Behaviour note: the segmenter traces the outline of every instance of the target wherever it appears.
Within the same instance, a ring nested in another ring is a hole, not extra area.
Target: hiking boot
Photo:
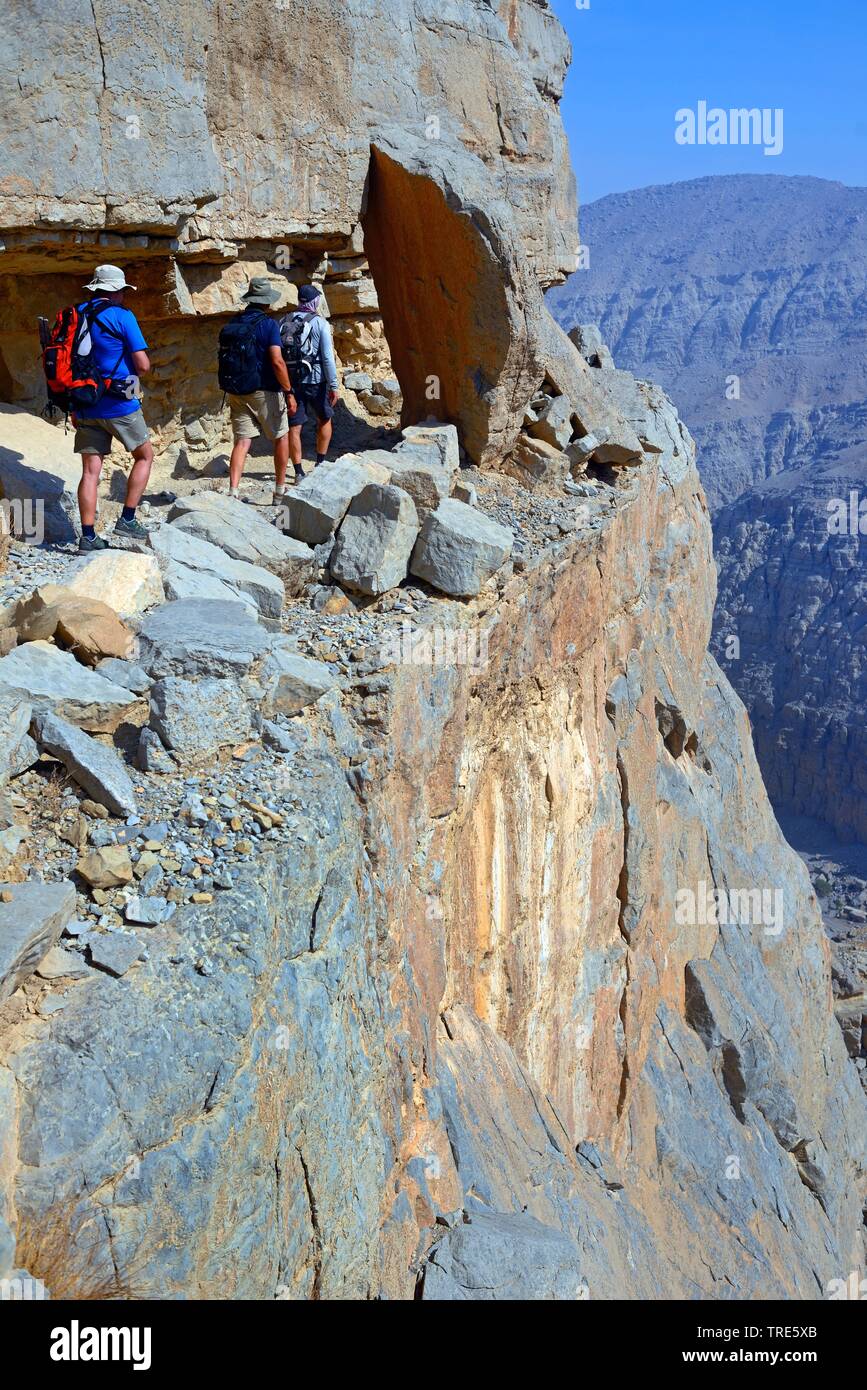
[[[231,487],[231,485],[228,489],[228,495],[230,499],[236,500],[240,500],[239,489],[238,487]]]
[[[286,489],[285,487],[281,489],[275,489],[274,493],[273,493],[271,505],[275,507],[282,506],[286,499]]]
[[[130,521],[125,521],[121,516],[116,523],[114,530],[116,535],[126,538],[141,540],[147,539],[149,532],[138,520],[134,518]]]
[[[108,544],[102,537],[98,536],[90,537],[83,536],[79,539],[78,546],[79,552],[88,553],[104,550],[109,548]]]

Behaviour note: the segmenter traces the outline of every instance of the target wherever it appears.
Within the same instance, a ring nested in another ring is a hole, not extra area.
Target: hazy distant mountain
[[[589,248],[589,269],[579,271],[548,297],[560,323],[598,322],[619,366],[654,377],[668,390],[698,440],[704,484],[713,508],[735,497],[753,482],[790,466],[793,453],[806,445],[823,454],[867,439],[867,190],[812,178],[748,175],[708,178],[609,196],[581,210],[581,242]],[[740,377],[740,399],[727,399],[728,378]]]
[[[599,322],[618,365],[664,384],[699,442],[699,465],[714,515],[720,586],[714,649],[751,711],[765,778],[779,809],[823,818],[844,836],[867,840],[867,535],[828,535],[828,502],[856,492],[867,508],[867,190],[816,179],[759,175],[710,178],[614,195],[582,209],[582,239],[591,263],[549,296],[554,313],[567,328],[579,322]]]

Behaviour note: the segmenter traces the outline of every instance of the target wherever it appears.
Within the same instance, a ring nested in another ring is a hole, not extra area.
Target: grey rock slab
[[[171,774],[177,770],[175,762],[169,754],[158,735],[151,728],[144,727],[141,731],[136,757],[137,764],[143,771],[160,774]]]
[[[139,695],[146,693],[152,681],[142,667],[132,662],[122,660],[118,658],[109,657],[100,661],[95,668],[98,674],[118,685]]]
[[[460,466],[460,449],[457,429],[454,425],[431,421],[405,427],[402,432],[402,440],[395,451],[401,453],[411,451],[423,454],[431,463],[439,463],[449,474],[454,475]]]
[[[44,528],[44,540],[65,544],[76,540],[81,534],[76,492],[80,474],[79,461],[63,447],[62,434],[46,425],[36,451],[28,447],[28,457],[24,457],[12,448],[0,448],[0,495],[8,501],[24,504],[22,510],[26,530],[32,516],[34,533],[39,525]],[[3,413],[19,413],[13,408],[6,406]],[[54,450],[50,449],[52,434],[55,438]],[[21,412],[30,423],[34,417]],[[41,506],[41,516],[36,511],[36,506]],[[7,417],[3,425],[12,423]]]
[[[140,662],[153,677],[160,678],[171,675],[210,675],[223,676],[243,674],[269,647],[269,635],[251,616],[242,604],[209,599],[186,599],[168,603],[147,616],[140,631]]]
[[[119,931],[110,931],[93,935],[88,944],[88,957],[92,965],[116,977],[122,977],[142,957],[144,949],[141,944],[133,934]]]
[[[269,716],[278,713],[292,715],[319,699],[336,685],[336,678],[329,667],[324,663],[300,656],[285,648],[280,648],[271,653],[263,664],[260,680],[267,693],[262,710]]]
[[[217,492],[209,491],[177,499],[169,511],[169,521],[186,531],[216,545],[233,559],[269,568],[282,577],[290,589],[304,580],[312,565],[312,556],[309,549],[258,512],[256,508]]]
[[[173,561],[168,561],[163,572],[163,580],[167,598],[171,601],[186,599],[216,599],[226,602],[240,602],[253,616],[258,616],[258,611],[254,603],[245,596],[240,594],[215,576]]]
[[[32,708],[27,698],[13,691],[0,690],[0,787],[4,786],[14,773],[21,751],[23,739],[27,736],[32,714]]]
[[[398,585],[407,575],[409,559],[418,534],[419,520],[415,504],[409,493],[393,485],[368,484],[353,500],[340,528],[330,564],[331,575],[346,588],[370,595],[379,595]]]
[[[423,456],[421,451],[413,449],[398,450],[391,453],[389,465],[392,484],[409,494],[415,504],[420,520],[430,511],[435,509],[444,498],[448,497],[454,475],[438,461],[431,461]]]
[[[237,743],[249,737],[252,727],[251,710],[236,680],[208,676],[197,681],[173,676],[158,681],[151,690],[150,723],[166,747],[185,757],[202,756],[228,744]]]
[[[565,449],[573,435],[572,410],[571,404],[567,397],[561,396],[550,398],[538,413],[536,420],[527,426],[528,433],[559,449]]]
[[[58,945],[51,948],[40,963],[35,973],[42,979],[51,980],[65,978],[85,978],[89,972],[79,953]]]
[[[85,729],[112,731],[125,713],[136,701],[132,693],[96,672],[78,663],[73,655],[46,642],[36,641],[16,648],[0,661],[0,699],[5,692],[17,693],[29,699],[34,708],[50,709]]]
[[[149,534],[149,543],[159,562],[168,594],[170,586],[174,591],[169,596],[173,598],[192,597],[193,593],[183,594],[178,591],[178,565],[187,574],[191,571],[211,580],[215,580],[230,592],[219,597],[235,597],[242,601],[250,600],[263,616],[280,617],[285,597],[285,587],[277,576],[262,566],[234,559],[218,546],[173,524],[156,528]]]
[[[344,387],[357,393],[371,391],[373,387],[373,378],[368,374],[363,372],[349,371],[344,374],[343,381]]]
[[[341,459],[321,464],[286,494],[281,524],[286,533],[297,540],[312,546],[323,544],[338,528],[352,501],[370,482],[376,480],[362,461]]]
[[[484,1211],[474,1205],[469,1222],[457,1225],[435,1246],[425,1267],[423,1299],[429,1301],[477,1301],[500,1300],[539,1301],[574,1301],[581,1296],[582,1282],[580,1256],[577,1246],[560,1231],[542,1224],[527,1213]]]
[[[175,914],[177,905],[161,896],[145,897],[136,896],[129,899],[126,905],[124,914],[127,921],[132,923],[151,926],[161,924],[170,920]]]
[[[41,711],[34,716],[34,731],[39,744],[62,763],[80,786],[96,801],[118,816],[135,814],[137,806],[133,784],[118,754],[63,718],[49,711]]]
[[[457,500],[447,498],[425,519],[410,561],[410,573],[428,582],[441,591],[454,596],[472,596],[478,594],[484,582],[501,567],[512,551],[513,533],[476,510]]]
[[[9,997],[37,968],[46,955],[57,943],[67,923],[73,919],[77,900],[75,888],[71,883],[31,883],[0,884],[0,889],[13,895],[10,902],[0,901],[0,1002]]]

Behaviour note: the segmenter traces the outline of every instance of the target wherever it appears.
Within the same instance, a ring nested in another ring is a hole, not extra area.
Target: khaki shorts
[[[76,426],[73,449],[78,453],[98,454],[103,457],[110,452],[113,439],[117,439],[130,453],[148,441],[149,437],[142,411],[139,409],[126,415],[110,418],[93,417],[79,421]]]
[[[275,441],[287,434],[289,429],[288,414],[285,398],[282,392],[260,390],[247,396],[228,395],[234,441],[256,438],[261,430],[269,440]]]

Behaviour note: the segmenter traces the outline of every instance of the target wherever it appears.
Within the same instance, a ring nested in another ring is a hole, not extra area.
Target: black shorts
[[[289,414],[289,427],[301,426],[307,422],[312,412],[321,424],[331,420],[334,415],[334,409],[329,400],[329,390],[327,383],[323,382],[294,390],[298,410]]]

